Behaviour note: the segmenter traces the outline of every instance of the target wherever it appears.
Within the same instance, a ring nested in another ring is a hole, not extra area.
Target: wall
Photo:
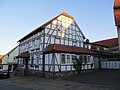
[[[9,52],[8,62],[13,62],[17,63],[17,59],[16,61],[15,56],[18,56],[18,53],[19,47],[15,48],[10,54]]]
[[[119,52],[120,50],[120,27],[117,27],[118,34],[118,38],[119,48]]]
[[[78,26],[74,20],[69,17],[62,15],[60,15],[60,16],[50,22],[49,23],[49,24],[45,26],[44,30],[40,30],[39,32],[39,29],[37,33],[32,35],[24,40],[20,42],[20,52],[18,53],[22,53],[28,51],[30,54],[30,59],[28,63],[29,64],[29,68],[32,69],[36,70],[40,70],[42,69],[42,65],[40,64],[42,64],[43,56],[43,51],[48,45],[53,44],[60,44],[72,46],[83,47],[83,42],[85,38],[81,30]],[[52,57],[46,57],[45,59],[47,65],[48,63],[50,58],[50,61]],[[19,64],[24,64],[23,60],[21,59],[23,58],[19,59]],[[37,64],[37,68],[35,67]],[[54,67],[57,68],[57,67],[58,66]],[[58,55],[57,58],[59,57]],[[58,62],[60,61],[59,59]]]
[[[55,57],[55,70],[55,71],[59,71],[59,69],[62,71],[72,71],[76,69],[74,68],[73,67],[73,63],[74,59],[73,59],[76,55],[77,58],[79,58],[79,55],[72,54],[66,53],[55,53],[55,56],[53,59],[52,54],[46,54],[45,58],[45,62],[46,66],[45,64],[45,70],[47,71],[51,70],[49,71],[53,71],[54,68],[53,63],[54,65],[53,61]],[[86,58],[86,62],[85,63],[83,59],[82,71],[83,70],[87,70],[94,69],[94,60],[93,56],[89,55],[84,55],[88,58]],[[62,57],[61,56],[62,54],[66,56],[65,57],[64,63],[62,63]],[[70,58],[67,57],[68,55],[69,57]],[[74,57],[72,57],[73,55]],[[91,66],[92,64],[92,68]]]
[[[8,69],[8,64],[17,64],[17,59],[15,59],[15,56],[19,55],[18,54],[18,52],[19,46],[16,47],[9,52],[7,54],[3,56],[2,61],[3,69]]]
[[[101,67],[101,68],[106,69],[120,69],[120,61],[116,61],[115,60],[111,61],[100,61]]]
[[[5,55],[2,59],[2,64],[7,64],[8,60],[9,60],[8,55]]]

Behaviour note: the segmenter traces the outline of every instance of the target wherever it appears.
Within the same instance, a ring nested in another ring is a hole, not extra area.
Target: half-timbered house
[[[73,17],[64,12],[44,24],[34,30],[18,41],[19,43],[19,56],[18,54],[19,62],[19,66],[20,64],[22,69],[26,69],[29,71],[38,72],[42,71],[43,72],[58,72],[73,71],[75,70],[72,65],[73,65],[75,55],[76,57],[80,57],[78,56],[81,55],[84,57],[83,65],[82,69],[94,69],[94,60],[93,56],[95,53],[90,50],[88,46],[87,48],[84,43],[85,39],[85,37],[83,33],[76,22]],[[91,66],[92,63],[92,68]]]

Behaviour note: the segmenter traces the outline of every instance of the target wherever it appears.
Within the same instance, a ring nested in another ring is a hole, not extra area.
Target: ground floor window
[[[87,63],[87,56],[84,56],[84,63]]]
[[[91,63],[91,58],[92,57],[88,56],[87,61],[89,63]]]
[[[70,63],[70,55],[67,55],[67,63]]]
[[[61,54],[61,64],[65,64],[65,54]]]
[[[71,55],[71,60],[73,64],[75,61],[75,55]]]

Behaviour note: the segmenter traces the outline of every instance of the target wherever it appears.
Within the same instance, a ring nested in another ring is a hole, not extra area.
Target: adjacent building
[[[2,59],[3,55],[0,55],[0,69],[2,69]]]
[[[0,65],[2,63],[2,59],[3,55],[0,55]]]
[[[16,56],[18,56],[18,54],[19,46],[17,46],[5,55],[2,57],[2,69],[4,70],[8,70],[12,72],[13,71],[14,71],[17,66],[18,60],[17,61]]]
[[[114,3],[114,10],[115,24],[117,28],[118,37],[117,38],[113,38],[100,41],[94,42],[93,44],[95,45],[92,45],[92,49],[96,52],[100,54],[98,58],[99,58],[100,64],[100,68],[111,69],[120,69],[120,0],[115,0]],[[98,46],[93,46],[96,45]]]
[[[114,14],[115,20],[115,24],[117,28],[118,36],[119,48],[119,52],[120,50],[120,0],[115,0],[114,5]]]
[[[91,50],[92,50],[98,55],[98,59],[100,66],[99,64],[99,68],[106,69],[120,69],[120,56],[118,46],[119,48],[118,44],[119,46],[118,42],[118,38],[111,38],[109,39],[98,41],[91,43],[92,47],[91,45]]]

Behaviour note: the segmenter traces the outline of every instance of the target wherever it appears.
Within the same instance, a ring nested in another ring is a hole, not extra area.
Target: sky
[[[65,12],[69,14],[74,17],[75,20],[84,34],[86,38],[90,39],[90,42],[107,39],[115,37],[117,37],[117,31],[115,26],[114,19],[113,8],[114,0],[0,0],[0,54],[6,54],[16,46],[18,45],[17,41],[26,35],[39,26],[43,24],[49,20],[60,14],[61,12]]]

